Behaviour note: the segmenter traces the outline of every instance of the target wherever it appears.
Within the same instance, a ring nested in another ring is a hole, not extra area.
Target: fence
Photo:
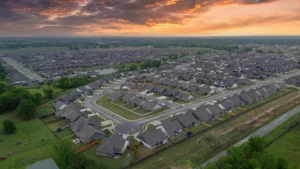
[[[203,134],[203,133],[215,128],[220,125],[225,123],[240,116],[260,107],[267,104],[284,96],[291,93],[292,92],[297,90],[295,88],[291,88],[292,90],[286,93],[280,95],[259,105],[257,105],[240,113],[225,120],[221,121],[218,123],[208,128],[206,128],[196,133],[195,134],[194,136],[198,135]],[[133,166],[154,156],[172,147],[187,141],[188,140],[192,138],[193,137],[186,137],[184,139],[172,144],[169,146],[165,147],[158,151],[147,156],[137,160],[129,164],[128,166],[122,168],[125,169],[126,169]]]

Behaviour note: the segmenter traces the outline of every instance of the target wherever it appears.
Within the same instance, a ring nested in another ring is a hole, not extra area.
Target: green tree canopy
[[[35,93],[33,96],[35,104],[38,105],[40,105],[42,101],[42,94],[40,93]]]
[[[53,97],[53,93],[52,89],[48,88],[50,89],[47,88],[43,88],[43,91],[47,99],[52,99]]]
[[[20,116],[21,117],[25,119],[30,119],[34,117],[35,117],[36,111],[36,105],[33,101],[26,99],[22,99],[21,102],[20,101],[18,108],[17,106],[18,113]]]
[[[14,123],[12,121],[8,120],[4,120],[2,123],[3,127],[3,132],[6,134],[12,134],[16,133],[16,127]]]

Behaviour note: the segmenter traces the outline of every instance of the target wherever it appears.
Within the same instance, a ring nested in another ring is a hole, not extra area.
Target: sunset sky
[[[258,35],[300,35],[300,0],[0,0],[0,36],[104,36],[205,36]]]

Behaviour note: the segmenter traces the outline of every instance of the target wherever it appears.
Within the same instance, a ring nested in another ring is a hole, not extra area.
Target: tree
[[[2,72],[0,72],[0,80],[5,80],[6,78],[6,74],[5,74]]]
[[[40,105],[42,100],[42,94],[40,93],[36,93],[32,96],[34,97],[34,101],[36,105]]]
[[[272,155],[274,154],[266,153],[266,152],[262,154],[258,159],[259,159],[263,169],[276,169],[276,160],[274,156]]]
[[[277,161],[277,169],[288,169],[289,167],[289,163],[287,162],[288,161],[283,158],[278,158]]]
[[[129,69],[130,71],[137,70],[137,65],[135,64],[133,64],[129,66]]]
[[[270,49],[268,52],[270,54],[274,54],[275,52],[274,51]]]
[[[264,54],[264,51],[260,49],[257,49],[256,52],[260,54]]]
[[[35,117],[36,109],[36,105],[33,101],[26,99],[22,99],[17,108],[18,112],[18,113],[22,118],[26,119],[30,119],[34,117]]]
[[[249,140],[248,145],[249,143],[250,148],[250,152],[251,154],[256,153],[262,153],[264,150],[265,146],[265,142],[263,138],[259,137],[251,137]]]
[[[53,93],[52,89],[43,88],[43,91],[47,99],[52,99],[53,97]]]
[[[5,120],[2,122],[3,126],[3,132],[6,134],[12,134],[16,133],[16,127],[14,123],[12,121],[8,120]]]

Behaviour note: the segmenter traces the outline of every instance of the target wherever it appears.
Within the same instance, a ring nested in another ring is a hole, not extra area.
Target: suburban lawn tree
[[[34,101],[36,105],[40,105],[42,100],[42,94],[40,93],[36,93],[32,96],[34,97]]]
[[[3,132],[6,134],[12,134],[16,133],[16,127],[14,123],[12,121],[8,120],[4,120],[2,123],[3,127]]]
[[[51,89],[43,88],[43,91],[47,99],[52,99],[53,97],[53,90]]]
[[[22,99],[17,108],[18,112],[18,113],[22,118],[26,119],[30,119],[34,117],[35,117],[36,109],[36,105],[33,101],[26,99]]]

